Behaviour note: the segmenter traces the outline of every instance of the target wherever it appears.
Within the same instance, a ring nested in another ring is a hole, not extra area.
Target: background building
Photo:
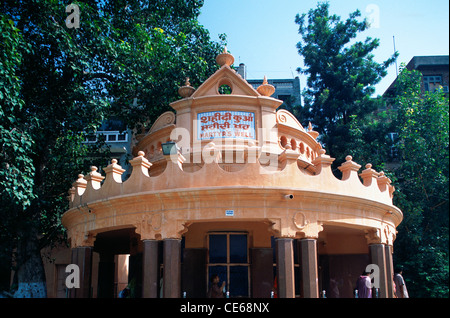
[[[300,80],[298,76],[291,79],[268,79],[268,83],[274,87],[275,91],[271,97],[284,101],[281,107],[286,109],[292,112],[292,106],[301,106],[301,99]],[[245,63],[240,63],[236,69],[237,73],[251,85],[255,89],[263,83],[263,79],[247,79],[247,71]]]
[[[449,91],[449,55],[442,55],[440,56],[415,56],[410,60],[406,66],[406,69],[410,71],[415,70],[419,71],[422,75],[422,83],[421,87],[423,93],[428,92],[432,92],[436,90],[442,89],[448,97]],[[394,170],[398,165],[398,152],[396,144],[398,140],[398,132],[390,132],[388,135],[392,143],[388,167]],[[386,99],[386,106],[391,109],[395,110],[397,105],[393,102],[396,93],[395,90],[396,81],[395,79],[382,96]]]
[[[105,143],[110,147],[111,156],[116,159],[117,159],[120,164],[126,164],[126,155],[131,153],[131,143],[132,131],[128,129],[123,121],[118,118],[110,118],[112,119],[105,120],[98,129],[98,130],[93,133],[90,133],[86,135],[85,143],[93,143],[97,142],[99,138],[104,138]]]
[[[422,86],[423,92],[427,91],[431,92],[442,87],[443,91],[447,94],[449,94],[449,55],[441,55],[439,56],[415,56],[410,60],[406,66],[406,69],[411,70],[419,70],[422,74]],[[385,97],[392,97],[395,93],[395,85],[396,81],[394,81],[388,88],[383,95]]]

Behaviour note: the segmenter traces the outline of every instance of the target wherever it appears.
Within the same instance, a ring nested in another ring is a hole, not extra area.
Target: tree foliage
[[[22,53],[29,49],[21,34],[19,29],[14,26],[14,22],[3,15],[0,16],[0,106],[0,204],[2,211],[0,215],[0,270],[1,274],[0,289],[8,288],[11,257],[14,240],[10,234],[10,229],[15,227],[20,212],[29,206],[34,197],[33,188],[33,179],[34,167],[30,155],[33,142],[28,133],[22,128],[24,123],[16,115],[22,111],[24,102],[20,95],[22,82],[18,75],[18,69],[22,62]]]
[[[397,108],[397,115],[394,122],[399,135],[398,146],[401,166],[393,171],[396,189],[395,202],[403,211],[404,219],[398,228],[398,238],[395,242],[395,262],[404,266],[404,270],[410,292],[414,297],[448,297],[449,261],[449,156],[449,99],[442,91],[428,92],[421,92],[421,74],[417,71],[409,71],[404,67],[396,83],[396,93],[395,104]]]
[[[337,158],[336,164],[341,163],[345,157],[352,149],[350,130],[353,121],[357,119],[360,123],[378,107],[378,101],[370,96],[375,92],[374,86],[386,75],[386,68],[395,61],[397,54],[382,63],[377,63],[372,52],[379,46],[379,40],[368,37],[363,41],[354,41],[359,33],[365,31],[368,27],[367,21],[357,19],[362,15],[358,10],[350,14],[348,18],[343,22],[339,16],[329,14],[329,3],[319,3],[317,8],[309,10],[308,14],[297,15],[296,19],[302,39],[297,45],[299,54],[303,57],[305,67],[297,70],[302,73],[308,75],[307,86],[303,92],[304,100],[304,106],[300,115],[302,120],[311,121],[315,128],[321,135],[321,141],[327,149],[330,154]]]
[[[404,268],[404,275],[411,297],[448,297],[449,259],[448,247],[449,241],[449,182],[449,103],[448,96],[441,91],[423,92],[421,88],[421,74],[416,71],[409,71],[403,68],[396,84],[395,99],[373,98],[374,87],[386,74],[387,67],[396,60],[397,53],[382,63],[374,62],[372,51],[380,45],[377,39],[368,38],[363,42],[355,41],[357,34],[367,29],[367,22],[358,20],[359,11],[350,14],[348,20],[342,21],[337,15],[329,15],[329,3],[319,3],[316,9],[311,9],[308,14],[297,15],[296,19],[302,39],[297,45],[299,53],[303,56],[305,68],[298,70],[307,76],[307,88],[303,91],[304,107],[299,115],[301,120],[309,120],[321,134],[321,141],[332,156],[337,158],[335,167],[341,163],[346,154],[350,154],[359,162],[370,162],[377,171],[384,170],[396,189],[394,193],[394,204],[402,210],[404,218],[398,229],[397,239],[394,244],[394,264]],[[393,144],[399,153],[394,165],[386,166]],[[392,132],[398,133],[398,139],[394,143],[387,135]]]
[[[100,1],[90,0],[73,2],[79,7],[80,17],[79,28],[69,28],[67,22],[66,2],[57,0],[48,1],[44,0],[22,1],[4,0],[0,5],[1,22],[0,93],[1,165],[0,169],[2,241],[5,234],[10,238],[7,244],[2,244],[2,265],[9,268],[11,262],[11,254],[14,247],[18,285],[17,296],[30,296],[31,292],[22,288],[28,282],[45,282],[39,250],[61,236],[60,216],[68,207],[65,197],[72,182],[80,172],[88,172],[90,163],[105,167],[107,154],[103,143],[86,145],[82,143],[87,132],[94,132],[104,119],[116,115],[132,129],[155,119],[177,96],[177,89],[189,75],[192,85],[197,85],[217,68],[214,59],[222,44],[210,41],[209,33],[196,20],[203,2],[199,0],[133,1]]]

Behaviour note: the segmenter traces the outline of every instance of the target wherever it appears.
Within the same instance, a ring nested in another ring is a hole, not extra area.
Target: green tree
[[[21,89],[21,81],[17,74],[22,61],[22,53],[28,49],[19,29],[14,26],[14,22],[3,15],[0,15],[0,130],[0,203],[2,211],[0,217],[0,290],[9,289],[11,255],[14,242],[9,230],[15,226],[19,211],[29,206],[31,201],[34,197],[32,175],[34,171],[32,161],[29,157],[32,146],[32,141],[28,133],[21,128],[23,123],[19,121],[16,114],[22,111],[24,103],[20,95]],[[7,209],[9,216],[5,213]]]
[[[30,297],[45,296],[45,279],[40,250],[63,235],[59,217],[68,207],[65,197],[70,186],[78,173],[89,171],[89,164],[106,166],[104,144],[82,145],[86,132],[94,132],[104,119],[117,115],[132,128],[153,120],[177,97],[177,89],[188,75],[193,85],[198,84],[217,68],[214,59],[221,45],[210,40],[208,31],[198,24],[197,20],[203,1],[168,0],[163,2],[155,1],[78,1],[80,16],[79,28],[68,28],[66,21],[66,2],[57,0],[50,1],[40,0],[21,2],[6,0],[0,4],[1,24],[1,74],[0,100],[2,108],[1,116],[1,164],[0,168],[2,237],[9,236],[9,244],[2,244],[1,259],[10,267],[12,250],[16,265],[17,297]],[[92,153],[104,154],[93,161]]]
[[[111,56],[110,71],[105,73],[114,74],[115,78],[107,83],[107,89],[113,93],[112,107],[114,112],[132,127],[143,124],[159,115],[164,111],[170,110],[169,103],[179,98],[177,91],[179,86],[183,85],[187,76],[193,86],[199,85],[218,69],[214,59],[221,49],[221,45],[210,40],[209,32],[199,24],[197,18],[200,13],[200,9],[203,4],[202,0],[183,1],[179,0],[164,1],[164,5],[157,1],[109,1],[103,8],[112,16],[112,22],[107,33],[114,38],[113,44],[114,50],[117,54]],[[225,43],[225,35],[220,35],[221,40]],[[136,108],[135,99],[137,99],[138,110]]]
[[[346,143],[348,147],[347,151],[361,163],[371,163],[373,168],[377,171],[384,171],[390,178],[390,171],[397,164],[398,160],[395,150],[395,141],[390,134],[397,132],[392,119],[396,116],[396,112],[384,98],[378,97],[376,102],[380,106],[377,110],[367,115],[363,118],[353,115],[352,120],[348,126],[348,130],[347,135],[349,139]]]
[[[379,106],[379,100],[371,97],[375,90],[374,86],[385,76],[387,67],[396,60],[397,54],[382,63],[375,62],[373,52],[379,45],[379,40],[367,37],[364,42],[354,40],[360,32],[365,31],[368,27],[367,21],[358,19],[361,15],[358,10],[350,14],[348,20],[342,21],[338,15],[329,15],[329,3],[319,3],[315,9],[311,9],[307,14],[297,15],[295,21],[299,26],[299,33],[303,38],[297,45],[298,51],[304,60],[305,68],[298,68],[299,72],[308,75],[307,86],[303,91],[304,101],[304,106],[300,114],[301,120],[310,121],[321,135],[320,139],[329,153],[336,158],[335,166],[340,164],[344,159],[346,155],[351,154],[354,147],[351,134],[352,122],[358,120],[360,124],[365,123],[365,119]]]
[[[414,297],[448,297],[449,261],[449,117],[449,99],[442,91],[428,92],[421,92],[421,73],[417,71],[409,71],[403,67],[396,83],[396,91],[395,104],[397,108],[397,113],[394,124],[399,135],[398,145],[400,157],[400,167],[393,171],[396,189],[394,203],[402,209],[405,218],[398,228],[398,236],[394,246],[395,250],[394,259],[395,263],[404,266],[404,271],[410,294]]]

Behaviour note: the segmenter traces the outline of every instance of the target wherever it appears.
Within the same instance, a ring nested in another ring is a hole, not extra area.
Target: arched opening
[[[231,86],[230,86],[226,84],[223,84],[219,86],[218,90],[219,94],[224,95],[222,94],[228,95],[226,94],[231,94],[232,92],[232,90]]]

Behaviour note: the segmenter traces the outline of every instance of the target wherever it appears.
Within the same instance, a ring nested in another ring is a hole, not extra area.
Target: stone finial
[[[370,186],[372,183],[372,181],[376,179],[379,175],[380,174],[373,169],[372,170],[372,165],[373,164],[369,163],[365,165],[365,168],[367,168],[360,173],[362,174],[359,174],[363,180],[363,184],[366,186]]]
[[[148,169],[152,166],[152,162],[151,164],[145,157],[145,153],[142,151],[138,151],[138,156],[133,159],[129,161],[133,168],[131,177],[138,175],[139,173],[146,177],[149,177]]]
[[[319,133],[313,130],[311,122],[310,121],[308,125],[308,129],[307,133],[313,137],[315,140],[318,137]]]
[[[96,190],[100,188],[100,184],[104,178],[98,171],[97,173],[98,168],[96,166],[92,166],[90,167],[91,171],[86,177],[87,184],[90,184],[94,190],[95,188]]]
[[[98,171],[97,173],[98,169],[96,166],[91,166],[90,169],[91,171],[86,178],[91,177],[92,179],[92,177],[97,180],[102,178],[101,174]]]
[[[390,188],[391,180],[387,177],[383,171],[381,171],[377,179],[377,183],[379,187],[381,192],[383,192],[387,190],[391,190]]]
[[[315,166],[316,174],[317,175],[323,172],[321,171],[326,171],[331,174],[332,174],[331,169],[331,165],[335,159],[336,158],[331,158],[330,156],[325,154],[326,150],[322,148],[318,151],[319,155],[311,162]]]
[[[99,181],[103,180],[104,176],[103,178],[99,172],[98,171],[97,173],[98,169],[96,166],[91,166],[90,168],[91,172],[86,176],[86,180],[94,179],[95,181]]]
[[[83,174],[79,174],[78,177],[78,179],[72,184],[76,191],[76,195],[77,193],[80,197],[83,194],[86,188],[87,184],[87,180],[85,179]]]
[[[102,169],[105,171],[106,175],[106,179],[105,183],[109,180],[110,176],[117,183],[122,183],[122,175],[125,171],[118,163],[117,159],[111,159],[111,164],[104,168]]]
[[[68,194],[67,198],[70,204],[71,203],[72,203],[74,199],[76,191],[75,187],[71,187],[68,192]]]
[[[346,180],[350,178],[353,174],[356,179],[358,178],[357,173],[357,172],[361,167],[362,166],[352,161],[352,156],[348,155],[347,154],[346,158],[346,162],[342,164],[341,165],[341,166],[337,168],[342,172],[342,180]]]
[[[216,57],[216,61],[219,65],[221,67],[225,65],[230,66],[234,63],[234,58],[227,50],[225,45],[223,52]]]
[[[275,88],[273,85],[269,84],[268,83],[266,76],[264,76],[263,83],[257,89],[258,93],[259,93],[264,96],[270,96],[275,92]]]
[[[194,87],[191,86],[189,81],[189,77],[186,77],[185,84],[185,85],[180,87],[178,90],[179,95],[184,98],[190,97],[194,92],[195,91]]]

